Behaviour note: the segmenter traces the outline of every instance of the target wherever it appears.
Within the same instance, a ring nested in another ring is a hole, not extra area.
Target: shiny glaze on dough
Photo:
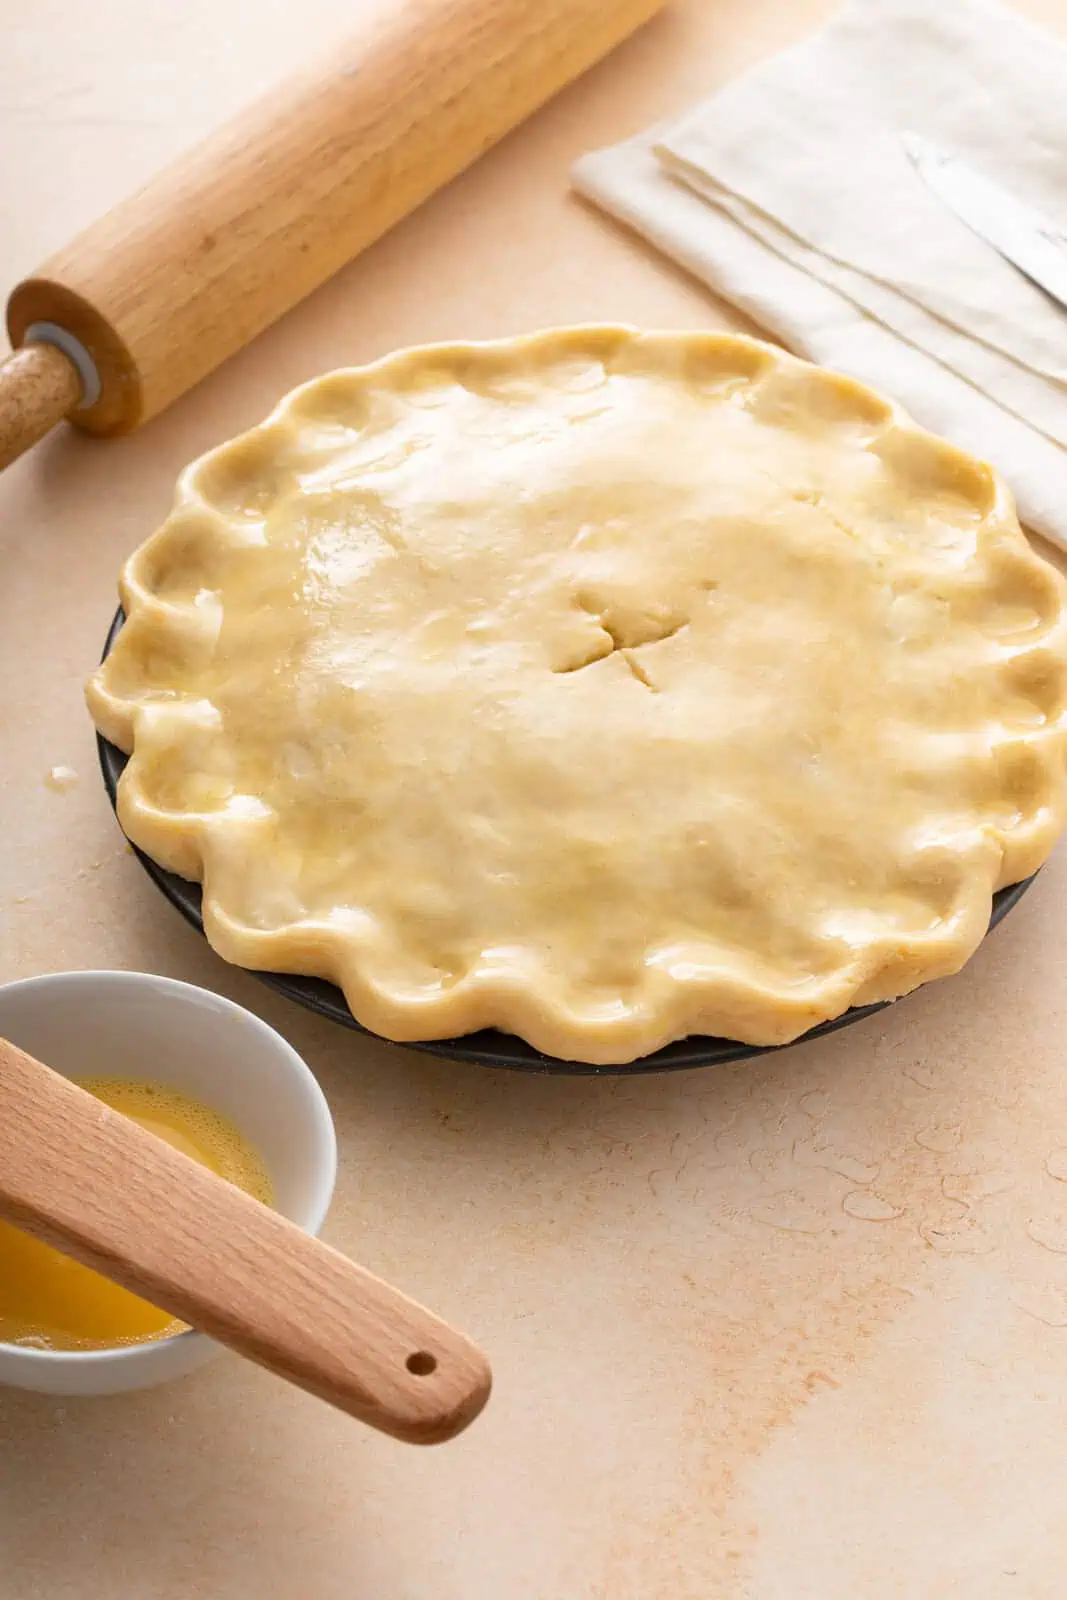
[[[129,560],[121,589],[129,620],[88,692],[97,726],[133,756],[120,787],[120,817],[131,839],[168,868],[204,882],[205,928],[214,947],[236,963],[334,979],[365,1026],[397,1040],[449,1036],[495,1024],[560,1057],[620,1063],[694,1031],[779,1044],[852,1004],[896,995],[961,966],[984,934],[993,891],[1035,870],[1064,821],[1067,646],[1063,582],[1025,543],[1004,485],[991,469],[932,437],[866,388],[741,337],[575,328],[495,344],[421,348],[296,389],[263,425],[204,457],[183,474],[172,516]]]

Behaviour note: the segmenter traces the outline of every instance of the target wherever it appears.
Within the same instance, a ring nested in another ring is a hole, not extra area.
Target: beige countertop
[[[1063,851],[964,972],[833,1038],[745,1066],[634,1080],[537,1079],[441,1062],[336,1030],[223,966],[164,902],[124,848],[100,784],[80,685],[102,646],[120,560],[164,514],[178,468],[207,446],[255,421],[296,381],[404,343],[601,318],[698,327],[730,320],[706,295],[566,195],[571,158],[680,106],[824,15],[826,0],[676,0],[671,11],[147,431],[109,445],[56,436],[0,478],[0,677],[3,699],[0,979],[74,966],[142,967],[215,987],[280,1027],[321,1077],[339,1127],[342,1175],[327,1237],[472,1332],[492,1355],[497,1387],[487,1414],[456,1444],[421,1452],[379,1437],[230,1356],[169,1390],[91,1403],[0,1393],[0,1600],[718,1600],[1004,1600],[1067,1594],[1067,1074],[1064,1049],[1067,858]],[[352,0],[41,1],[34,9],[0,0],[0,285],[5,287],[179,149],[351,19]],[[1062,0],[1030,0],[1032,13],[1065,24]],[[65,793],[45,783],[57,764],[79,774]]]

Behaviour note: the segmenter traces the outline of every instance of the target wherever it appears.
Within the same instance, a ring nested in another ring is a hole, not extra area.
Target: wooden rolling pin
[[[490,1393],[491,1375],[485,1357],[467,1338],[401,1293],[116,1111],[104,1112],[100,1101],[5,1040],[0,1038],[0,1216],[274,1372],[383,1432],[412,1443],[436,1443],[452,1438],[480,1413]]]
[[[65,417],[93,434],[120,434],[151,418],[271,324],[657,11],[664,0],[365,0],[359,29],[317,65],[273,91],[98,222],[14,289],[8,304],[8,329],[15,352],[0,368],[0,467],[9,463]]]

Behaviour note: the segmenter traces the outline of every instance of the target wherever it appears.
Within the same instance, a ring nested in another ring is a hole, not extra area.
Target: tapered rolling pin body
[[[11,361],[0,369],[0,466],[12,459],[64,415],[95,434],[125,433],[159,412],[323,282],[658,10],[664,0],[371,0],[357,32],[332,50],[327,60],[273,91],[94,225],[14,290],[7,308],[12,346],[52,338],[81,369],[74,387],[48,371],[48,396],[35,386],[34,368]],[[82,403],[71,411],[72,391]]]

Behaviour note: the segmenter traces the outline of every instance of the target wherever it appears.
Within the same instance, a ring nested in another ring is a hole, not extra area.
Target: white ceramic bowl
[[[87,971],[46,975],[0,986],[0,1034],[67,1077],[112,1076],[156,1082],[178,1088],[229,1118],[262,1155],[271,1178],[276,1209],[309,1232],[317,1233],[327,1213],[336,1175],[336,1140],[328,1105],[309,1068],[277,1032],[238,1005],[205,990],[164,977],[120,971]],[[148,1387],[190,1372],[220,1349],[200,1332],[187,1331],[156,1342],[93,1352],[42,1351],[0,1342],[0,1384],[65,1395],[99,1395]]]

